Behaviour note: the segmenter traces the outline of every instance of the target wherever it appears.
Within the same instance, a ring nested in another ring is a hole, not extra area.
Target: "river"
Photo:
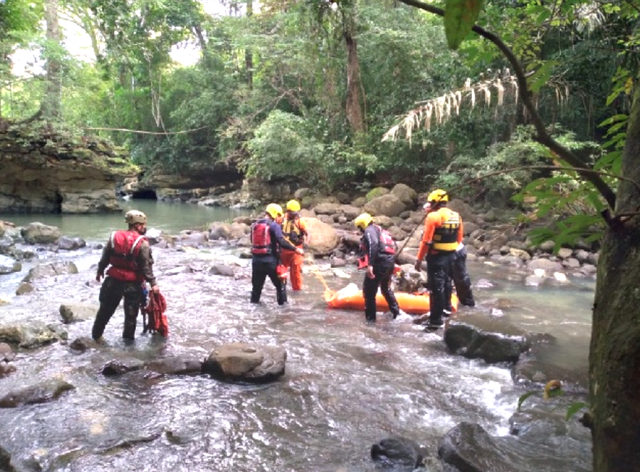
[[[413,439],[434,455],[442,435],[462,421],[478,423],[492,435],[508,436],[511,418],[526,387],[514,383],[509,365],[490,365],[448,353],[439,335],[423,332],[417,324],[394,322],[382,314],[375,325],[365,325],[363,313],[328,309],[323,300],[324,284],[306,268],[304,292],[290,295],[289,306],[277,307],[273,288],[267,283],[261,305],[250,305],[250,261],[239,258],[239,248],[215,247],[194,249],[154,249],[157,278],[169,305],[167,312],[171,333],[166,341],[139,334],[133,347],[120,343],[123,317],[121,307],[105,330],[106,346],[75,355],[63,342],[20,354],[14,362],[18,371],[0,381],[0,397],[7,392],[48,378],[62,378],[76,387],[52,403],[0,410],[0,445],[11,453],[20,470],[67,471],[377,471],[369,456],[370,445],[393,433]],[[459,311],[460,320],[467,315],[491,317],[531,332],[553,335],[540,361],[572,376],[569,380],[585,388],[594,279],[577,279],[565,284],[548,282],[537,288],[524,286],[524,273],[485,261],[469,261],[478,307]],[[109,231],[123,227],[122,215],[46,216],[0,216],[20,225],[35,220],[59,226],[65,235],[85,237],[90,247],[67,254],[42,253],[37,261],[24,266],[22,273],[0,276],[0,297],[10,302],[0,307],[0,322],[8,323],[25,320],[64,327],[70,340],[91,334],[91,320],[63,326],[58,312],[61,302],[97,304],[99,285],[93,280],[100,251],[92,243],[105,239]],[[219,344],[238,341],[284,346],[288,353],[286,374],[280,381],[266,385],[225,384],[203,376],[153,376],[137,373],[107,379],[99,370],[109,360],[188,354],[202,359]],[[150,226],[175,234],[181,229],[202,228],[210,221],[231,219],[238,212],[187,205],[136,201],[134,206],[148,213]],[[15,297],[15,289],[31,265],[58,259],[73,260],[80,273],[37,282],[35,293]],[[548,457],[543,468],[518,468],[513,470],[588,470],[589,435],[580,431],[571,449],[556,453],[566,458]],[[350,267],[344,271],[349,278],[336,277],[325,260],[316,261],[323,279],[334,290],[352,281],[361,284],[362,274]],[[209,275],[208,267],[222,262],[236,266],[235,278]]]

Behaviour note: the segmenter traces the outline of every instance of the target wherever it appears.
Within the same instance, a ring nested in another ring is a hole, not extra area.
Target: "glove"
[[[420,272],[422,269],[422,262],[421,260],[417,260],[414,267],[416,271]]]

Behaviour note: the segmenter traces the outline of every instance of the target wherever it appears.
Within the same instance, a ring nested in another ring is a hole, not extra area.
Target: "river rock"
[[[78,267],[72,261],[63,261],[61,262],[55,262],[47,264],[39,265],[30,269],[27,275],[23,278],[22,282],[33,282],[34,280],[68,274],[78,274]]]
[[[5,256],[0,254],[0,275],[12,273],[21,271],[22,267],[21,263],[10,257]]]
[[[70,303],[68,304],[61,304],[59,310],[63,322],[67,324],[94,319],[99,307],[95,305],[76,303]]]
[[[336,203],[321,203],[312,208],[316,215],[332,215],[339,212],[340,205]]]
[[[411,440],[403,437],[395,436],[383,439],[371,447],[371,458],[379,464],[398,472],[405,471],[409,472],[412,471],[421,465],[423,460],[423,454],[418,444]]]
[[[12,466],[11,461],[11,456],[9,452],[0,445],[0,471],[9,472],[16,472],[16,469]]]
[[[573,250],[569,248],[560,248],[557,254],[558,258],[562,259],[566,259],[570,258],[573,254]]]
[[[136,371],[142,369],[144,366],[144,362],[138,359],[126,359],[122,360],[112,360],[103,366],[101,373],[106,376],[117,376],[122,375],[126,373]]]
[[[254,344],[240,343],[234,343],[221,346],[212,351],[202,365],[202,371],[221,380],[247,381],[257,383],[264,383],[275,380],[284,374],[287,354],[284,348],[277,346],[262,346]]]
[[[361,208],[353,205],[348,204],[344,204],[339,207],[340,214],[341,212],[348,220],[352,220],[359,216],[362,212]]]
[[[34,288],[32,284],[27,282],[21,282],[17,289],[16,290],[16,295],[21,295],[35,291],[34,290]]]
[[[217,264],[212,266],[209,270],[209,274],[214,275],[219,275],[223,276],[234,277],[235,273],[234,268],[230,266],[223,264]]]
[[[2,342],[0,342],[0,362],[10,362],[14,360],[16,355],[9,344]]]
[[[21,234],[26,243],[31,244],[56,244],[62,235],[59,228],[38,222],[34,222],[29,224],[21,229]]]
[[[22,348],[32,349],[44,346],[66,338],[66,332],[58,330],[55,326],[48,326],[41,322],[34,321],[19,325],[5,324],[0,324],[0,342],[5,342],[13,345],[17,345]]]
[[[210,224],[208,229],[209,233],[209,240],[214,240],[223,239],[227,240],[230,239],[231,233],[231,229],[230,224],[222,222],[214,222]]]
[[[513,363],[517,362],[521,354],[529,349],[529,342],[524,336],[513,336],[487,332],[465,323],[457,322],[452,322],[444,332],[444,341],[450,351],[468,358],[473,359],[479,358],[484,360],[488,363],[510,362]]]
[[[76,388],[64,380],[58,379],[53,379],[28,387],[17,390],[11,391],[0,399],[0,408],[13,408],[25,405],[38,404],[50,402],[60,397],[65,392]]]
[[[16,371],[16,367],[13,365],[9,363],[4,362],[0,362],[0,378],[3,378]],[[4,469],[0,468],[0,471]]]
[[[308,245],[308,249],[316,255],[328,255],[338,246],[340,239],[335,229],[330,225],[323,222],[316,218],[304,218],[310,238]]]
[[[418,199],[418,195],[416,191],[407,185],[402,183],[398,183],[392,188],[391,193],[394,195],[404,204],[407,209],[414,209],[417,203]]]
[[[478,424],[464,422],[459,424],[447,433],[440,441],[438,453],[443,462],[453,467],[460,472],[503,472],[543,470],[548,471],[569,470],[573,472],[587,472],[592,470],[591,459],[591,454],[587,447],[577,452],[575,448],[567,449],[557,445],[548,445],[522,440],[512,436],[502,437],[492,437]]]
[[[404,204],[395,194],[387,194],[375,198],[371,200],[364,205],[364,211],[374,216],[385,215],[391,217],[398,216],[408,208]]]
[[[561,263],[544,258],[535,258],[528,262],[527,267],[530,271],[535,271],[536,269],[540,269],[544,270],[546,274],[551,274],[558,271],[562,270],[562,265]]]
[[[202,362],[201,360],[189,357],[177,356],[173,356],[151,361],[146,365],[146,369],[158,373],[168,375],[173,375],[196,374],[202,372]]]
[[[71,238],[66,236],[62,236],[58,241],[58,248],[62,250],[76,250],[81,248],[86,247],[86,241],[81,238],[77,237]]]

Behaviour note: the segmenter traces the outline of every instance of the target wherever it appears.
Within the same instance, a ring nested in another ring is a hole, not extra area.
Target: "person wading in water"
[[[125,318],[122,337],[129,342],[134,340],[138,314],[141,303],[145,297],[143,283],[148,282],[153,292],[160,292],[153,271],[153,259],[149,242],[145,236],[147,219],[145,214],[136,210],[131,210],[125,214],[125,220],[128,225],[128,230],[113,232],[104,248],[97,269],[96,279],[99,283],[105,275],[105,270],[109,266],[99,294],[100,307],[95,319],[92,331],[93,340],[99,340],[102,336],[106,326],[113,315],[123,297]]]

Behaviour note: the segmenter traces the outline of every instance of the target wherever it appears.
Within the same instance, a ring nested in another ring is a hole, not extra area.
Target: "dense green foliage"
[[[224,162],[259,180],[289,180],[331,191],[357,182],[384,183],[402,181],[422,189],[434,184],[451,187],[484,174],[521,166],[563,164],[534,141],[521,106],[510,96],[499,106],[494,96],[489,104],[464,105],[455,119],[414,131],[410,141],[381,142],[382,135],[419,102],[440,96],[507,66],[499,51],[482,38],[453,30],[457,43],[464,39],[457,52],[448,50],[442,19],[394,1],[352,0],[340,2],[270,0],[254,11],[252,2],[220,2],[215,13],[207,13],[199,1],[130,0],[126,1],[59,0],[61,27],[81,38],[51,46],[39,21],[47,1],[8,0],[0,5],[3,10],[0,43],[7,56],[17,49],[30,50],[46,61],[53,56],[62,66],[62,120],[66,127],[97,133],[129,148],[133,160],[144,168],[180,173]],[[598,6],[575,0],[565,0],[555,7],[532,0],[515,4],[498,0],[484,4],[477,22],[501,35],[525,67],[541,116],[554,129],[553,134],[604,172],[617,172],[628,104],[628,81],[637,67],[637,57],[626,52],[634,46],[635,16],[616,4]],[[30,73],[17,76],[4,69],[0,92],[2,116],[14,122],[29,119],[40,107],[47,79],[37,63]],[[493,191],[538,193],[539,208],[545,211],[549,188],[527,185],[536,178],[554,176],[549,170],[522,170],[475,182],[464,189],[474,196]],[[73,41],[83,41],[92,54],[88,60],[73,59]],[[187,66],[174,61],[188,55],[195,57]],[[91,129],[115,128],[156,134]],[[585,186],[581,199],[594,200]],[[597,148],[609,140],[608,155]],[[457,21],[468,33],[469,21]],[[363,129],[353,124],[362,115]],[[583,189],[578,178],[572,190]]]

